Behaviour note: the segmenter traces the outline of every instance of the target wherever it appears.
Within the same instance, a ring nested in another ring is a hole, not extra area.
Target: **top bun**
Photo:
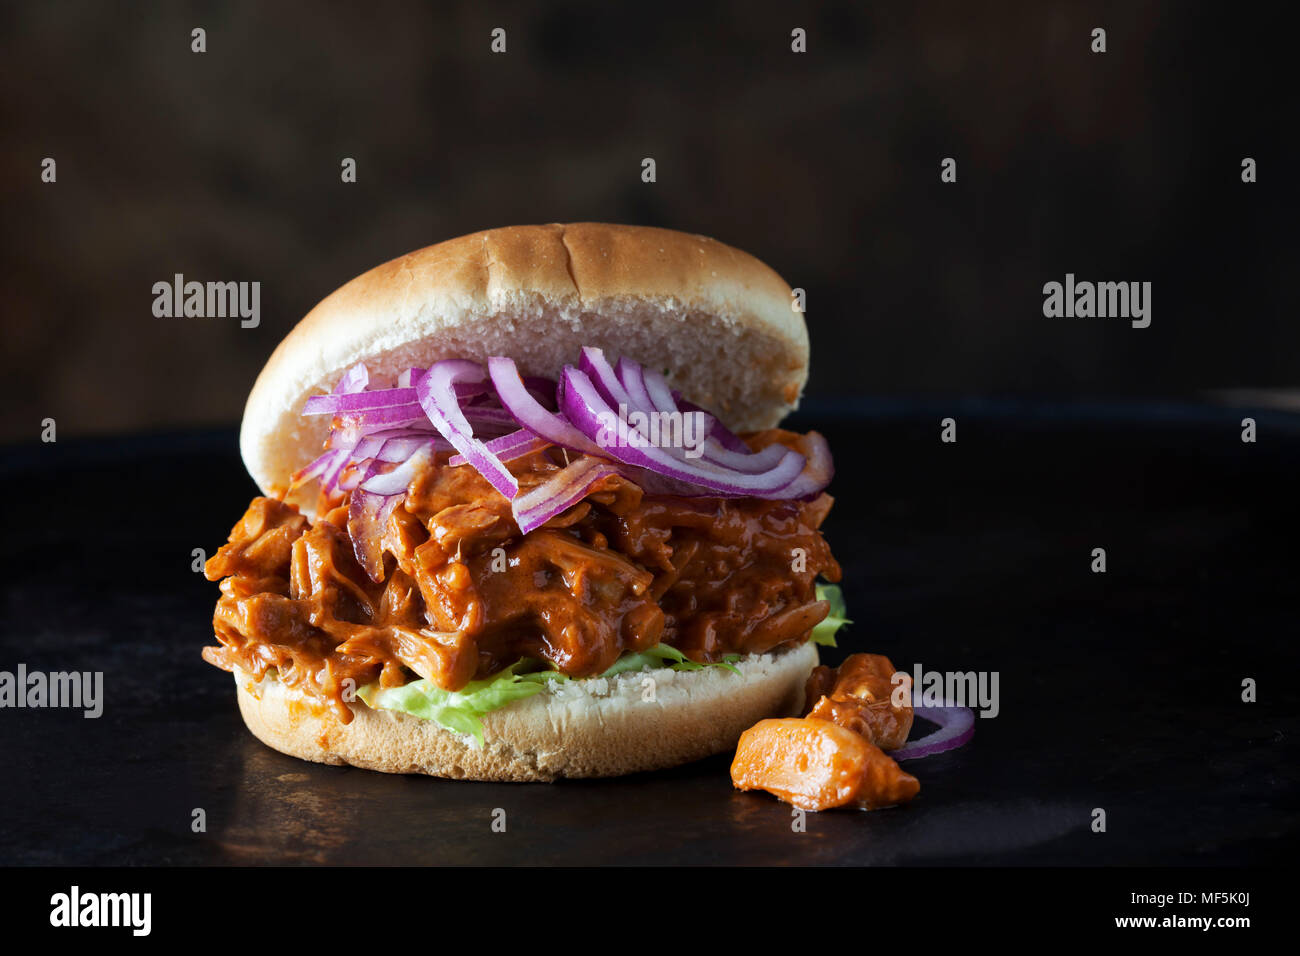
[[[319,455],[330,425],[328,416],[301,417],[306,398],[330,390],[349,367],[365,360],[373,381],[390,382],[404,369],[454,357],[481,361],[498,354],[514,357],[523,373],[557,378],[564,364],[575,364],[584,344],[666,371],[669,384],[740,432],[774,426],[798,401],[807,378],[808,340],[803,317],[793,308],[792,290],[775,272],[754,257],[707,237],[654,228],[588,223],[503,227],[453,239],[398,257],[354,279],[320,302],[281,342],[256,381],[246,405],[240,440],[244,463],[264,493],[285,489],[291,474]]]

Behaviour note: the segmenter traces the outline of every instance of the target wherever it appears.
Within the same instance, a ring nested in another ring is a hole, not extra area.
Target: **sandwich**
[[[278,345],[250,392],[239,437],[243,462],[261,490],[204,571],[221,586],[206,661],[234,675],[238,707],[249,730],[269,746],[302,759],[385,771],[482,780],[524,781],[615,775],[668,767],[726,751],[757,721],[801,714],[819,643],[831,642],[843,616],[831,612],[841,571],[820,529],[831,508],[832,459],[824,437],[776,427],[799,400],[808,374],[808,332],[790,286],[760,260],[709,238],[660,229],[586,223],[498,228],[442,242],[375,267],[322,300]]]

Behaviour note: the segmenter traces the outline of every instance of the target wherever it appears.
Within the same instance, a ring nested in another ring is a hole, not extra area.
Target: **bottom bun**
[[[549,781],[561,777],[612,776],[675,766],[734,748],[741,733],[762,718],[796,714],[803,704],[804,685],[818,658],[816,647],[808,642],[796,648],[742,659],[735,664],[740,676],[719,666],[683,672],[665,668],[576,681],[549,683],[544,691],[483,716],[485,747],[476,750],[473,739],[412,715],[351,703],[354,719],[345,726],[330,712],[304,704],[301,694],[270,678],[258,683],[246,674],[236,673],[239,708],[250,731],[270,747],[301,759],[396,773],[420,773],[443,777],[489,781]]]

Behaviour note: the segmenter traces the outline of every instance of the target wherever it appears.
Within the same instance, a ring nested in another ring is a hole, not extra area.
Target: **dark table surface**
[[[191,570],[193,548],[214,552],[254,491],[239,461],[233,431],[4,448],[0,476],[4,505],[0,670],[103,671],[105,704],[99,720],[62,710],[0,709],[0,757],[8,780],[0,806],[0,864],[342,863],[1229,864],[1281,861],[1297,850],[1297,476],[1300,471],[1300,420],[1260,411],[1257,443],[1240,441],[1242,411],[1179,405],[1061,405],[967,400],[947,402],[871,402],[805,411],[793,424],[823,429],[837,455],[836,506],[824,529],[843,567],[852,626],[828,658],[859,650],[886,653],[902,668],[999,672],[1000,715],[979,721],[974,741],[964,749],[910,764],[923,789],[910,807],[871,813],[844,811],[808,815],[806,832],[794,832],[790,808],[765,794],[732,791],[726,755],[667,772],[607,780],[511,786],[395,776],[301,762],[268,749],[244,730],[230,677],[201,662],[216,588]],[[939,420],[951,414],[958,422],[957,444],[939,442]],[[1107,573],[1090,571],[1094,547],[1107,549]],[[1258,703],[1241,702],[1244,678],[1258,681]],[[1095,807],[1106,810],[1106,832],[1091,830]],[[490,826],[497,808],[506,811],[506,833]],[[206,832],[191,826],[201,808]]]

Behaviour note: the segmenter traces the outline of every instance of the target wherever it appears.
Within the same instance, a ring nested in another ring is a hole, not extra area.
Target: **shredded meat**
[[[849,656],[836,670],[822,665],[813,669],[805,688],[805,716],[827,720],[853,731],[884,750],[898,749],[906,743],[913,721],[910,678],[902,675],[902,684],[894,684],[895,667],[886,656],[860,653]],[[904,691],[898,701],[894,698],[898,691]]]
[[[742,734],[731,768],[732,783],[740,790],[763,789],[802,809],[817,811],[849,805],[870,809],[909,802],[919,791],[919,782],[884,751],[898,749],[906,742],[913,720],[908,679],[895,686],[893,662],[881,655],[853,654],[836,669],[820,666],[813,669],[805,687],[805,714],[800,718],[763,720]],[[895,690],[907,690],[895,700]]]
[[[919,780],[904,771],[880,748],[857,733],[828,720],[810,717],[762,720],[741,735],[730,771],[734,787],[743,790],[762,789],[803,810],[820,811],[845,806],[873,809],[909,802],[919,791]]]
[[[621,654],[668,642],[696,661],[717,660],[729,653],[759,653],[802,642],[830,610],[813,592],[818,574],[837,582],[841,572],[818,529],[833,501],[825,494],[809,502],[651,496],[623,477],[606,478],[581,502],[527,535],[520,535],[507,501],[469,466],[448,467],[445,456],[413,480],[404,499],[380,529],[353,524],[354,532],[379,535],[382,554],[353,546],[346,498],[323,502],[314,524],[279,499],[256,498],[204,572],[222,585],[213,624],[219,644],[202,652],[209,663],[259,679],[274,667],[280,680],[350,722],[344,691],[378,680],[382,686],[401,685],[417,675],[451,691],[525,657],[543,659],[571,677],[593,676],[609,668]],[[551,448],[510,463],[525,492],[564,466],[563,452]],[[797,447],[800,436],[772,429],[749,438],[756,449],[777,440]],[[375,581],[356,557],[359,552],[381,568]]]

